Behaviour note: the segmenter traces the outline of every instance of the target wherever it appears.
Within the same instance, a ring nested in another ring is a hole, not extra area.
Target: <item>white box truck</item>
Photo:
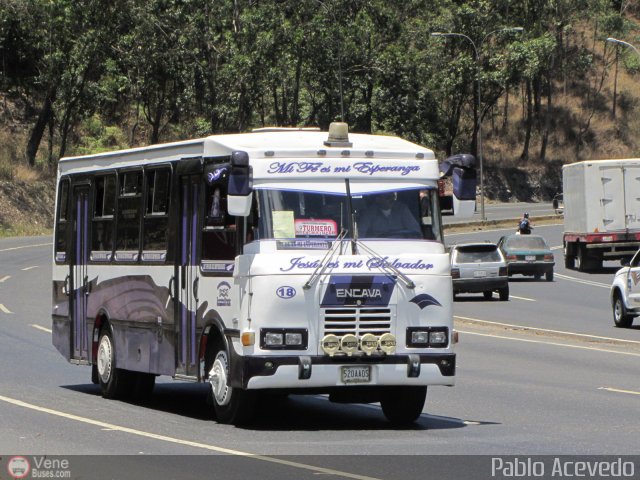
[[[582,272],[601,268],[603,260],[630,259],[640,246],[640,159],[616,159],[583,161],[563,166],[564,220],[564,230],[563,239],[565,263],[566,268],[576,268]]]

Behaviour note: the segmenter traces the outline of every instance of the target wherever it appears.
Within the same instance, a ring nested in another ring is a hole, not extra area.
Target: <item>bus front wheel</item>
[[[419,417],[423,410],[427,393],[427,387],[388,387],[380,400],[383,412],[387,419],[393,424],[399,426],[407,426],[415,422]]]
[[[97,358],[97,368],[98,380],[104,398],[124,398],[130,393],[134,383],[135,377],[131,372],[121,369],[116,368],[115,346],[112,335],[108,327],[102,329],[98,345]]]
[[[214,409],[218,423],[239,425],[248,423],[253,416],[255,403],[255,395],[253,391],[243,390],[239,388],[231,387],[229,374],[230,370],[229,355],[225,347],[220,347],[216,352],[212,366],[209,372],[209,381]]]

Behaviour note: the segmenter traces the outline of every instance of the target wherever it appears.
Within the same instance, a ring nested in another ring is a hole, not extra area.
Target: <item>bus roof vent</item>
[[[332,122],[329,127],[328,140],[324,142],[324,145],[331,147],[351,147],[354,145],[349,141],[348,134],[348,124],[343,122]]]

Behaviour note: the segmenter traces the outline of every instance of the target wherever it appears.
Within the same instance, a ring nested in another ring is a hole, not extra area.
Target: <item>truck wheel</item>
[[[630,327],[633,321],[633,316],[628,314],[620,293],[618,291],[615,295],[613,303],[613,317],[615,326],[621,328],[625,328]]]
[[[554,276],[554,272],[551,270],[546,272],[545,277],[546,281],[550,282],[553,281]]]
[[[574,269],[575,267],[575,257],[573,253],[572,249],[570,249],[568,245],[564,244],[564,262],[565,268],[570,269]]]
[[[111,399],[118,398],[126,398],[131,394],[134,386],[135,377],[133,373],[116,367],[115,345],[109,328],[105,327],[101,331],[98,347],[97,356],[97,367],[98,379],[101,389],[103,397]]]
[[[254,392],[231,387],[229,374],[230,370],[229,355],[227,349],[219,343],[214,359],[213,364],[209,372],[209,380],[214,410],[219,423],[239,425],[248,423],[252,419],[255,405],[255,396]]]
[[[583,246],[579,246],[576,258],[576,267],[578,271],[584,272],[588,271],[590,267],[588,258],[586,250]]]
[[[574,269],[575,267],[575,257],[571,256],[568,256],[565,252],[564,262],[565,268],[570,269]]]
[[[423,387],[390,387],[386,388],[380,402],[385,416],[391,423],[397,426],[407,426],[415,422],[422,412],[425,403],[427,391],[427,386]]]

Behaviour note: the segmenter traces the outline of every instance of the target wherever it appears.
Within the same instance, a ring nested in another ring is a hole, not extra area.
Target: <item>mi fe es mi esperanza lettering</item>
[[[340,166],[335,166],[327,165],[322,162],[274,162],[269,165],[268,173],[273,174],[306,173],[343,173],[356,172],[371,176],[380,173],[398,173],[402,176],[408,175],[412,172],[418,172],[421,168],[416,165],[396,165],[388,166],[378,165],[372,162],[357,162],[352,165]]]

